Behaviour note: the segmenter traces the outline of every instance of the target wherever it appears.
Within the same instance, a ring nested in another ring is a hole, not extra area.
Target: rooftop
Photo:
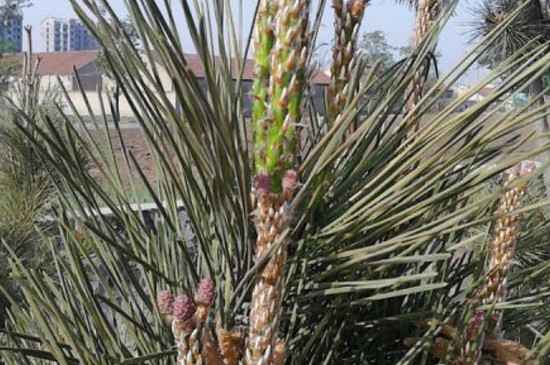
[[[202,79],[205,75],[205,70],[202,62],[199,56],[195,54],[184,54],[185,60],[189,69],[198,77]],[[250,81],[254,79],[254,61],[251,59],[247,59],[244,65],[243,76],[243,80]],[[313,83],[316,84],[326,85],[330,83],[330,77],[323,72],[317,71],[313,77]],[[236,78],[238,77],[238,66],[234,58],[232,61],[232,68],[231,72],[233,77]],[[215,62],[219,64],[219,57],[216,57]]]
[[[41,58],[39,70],[39,75],[68,75],[73,73],[73,65],[77,70],[93,62],[97,57],[98,51],[74,51],[72,52],[48,52],[36,53],[32,56]],[[205,78],[205,70],[199,56],[194,54],[185,54],[185,59],[190,70],[199,78]],[[249,81],[254,80],[254,60],[248,59],[244,66],[243,75],[243,79]],[[318,84],[325,85],[330,83],[330,77],[321,72],[317,72],[313,77],[313,83]],[[233,65],[232,74],[234,78],[238,77],[238,69],[236,61],[233,59]],[[19,53],[10,57],[16,57],[22,66],[24,59],[24,53]],[[216,58],[217,64],[220,58]]]
[[[97,51],[76,51],[72,52],[53,52],[33,53],[33,59],[39,58],[41,59],[38,74],[43,75],[68,75],[73,73],[73,67],[77,69],[77,70],[93,62],[97,57]],[[19,53],[15,55],[6,57],[9,59],[15,57],[21,65],[23,65],[24,59],[24,53]]]

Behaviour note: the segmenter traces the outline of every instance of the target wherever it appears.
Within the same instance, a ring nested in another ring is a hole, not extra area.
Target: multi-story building
[[[5,53],[18,52],[22,52],[23,26],[23,13],[19,10],[15,10],[7,13],[4,19],[0,19],[0,41],[1,43],[0,52]]]
[[[46,18],[42,23],[42,36],[46,46],[44,48],[46,52],[57,52],[78,51],[97,50],[98,48],[97,42],[80,20],[72,19]]]

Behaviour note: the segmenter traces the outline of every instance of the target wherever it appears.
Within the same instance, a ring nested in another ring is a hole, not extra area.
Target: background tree
[[[378,31],[367,32],[362,35],[359,44],[360,53],[366,60],[367,64],[372,65],[377,61],[380,61],[380,72],[385,72],[395,63],[394,52],[396,48],[388,43],[386,35],[383,31],[376,30]]]
[[[388,43],[386,33],[378,30],[370,32],[366,32],[362,35],[358,46],[361,54],[365,59],[367,63],[371,65],[378,60],[380,60],[380,71],[382,72],[386,71],[399,60],[413,56],[414,50],[410,44],[408,45],[401,46]],[[441,58],[442,54],[438,51],[434,53],[433,57],[437,60]],[[435,68],[430,70],[435,73]]]
[[[399,56],[399,58],[405,58],[409,57],[413,54],[414,50],[411,45],[407,45],[403,46],[399,46],[393,48],[397,53]],[[433,54],[433,57],[437,60],[439,60],[442,56],[441,52],[440,52],[436,50]]]

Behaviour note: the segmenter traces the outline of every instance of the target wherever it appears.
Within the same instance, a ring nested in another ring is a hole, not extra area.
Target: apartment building
[[[60,52],[97,50],[98,46],[96,40],[80,20],[74,19],[63,19],[50,17],[45,19],[42,23],[42,35],[44,43],[44,48],[46,52]]]

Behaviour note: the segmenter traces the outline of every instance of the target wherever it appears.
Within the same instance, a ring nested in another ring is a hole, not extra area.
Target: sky
[[[380,30],[386,33],[389,45],[398,46],[406,46],[410,41],[410,37],[413,27],[414,13],[407,5],[397,5],[395,1],[387,0],[372,0],[366,12],[361,32],[368,32],[376,30]],[[439,65],[440,69],[443,73],[457,63],[469,47],[468,41],[470,37],[468,24],[472,19],[473,14],[472,9],[479,0],[460,0],[456,13],[451,19],[441,36],[438,49],[442,56]],[[44,50],[40,24],[44,18],[51,16],[60,17],[74,17],[75,15],[68,0],[33,0],[34,6],[24,10],[24,23],[33,25],[33,43],[36,51]],[[333,27],[332,9],[326,9],[320,36],[320,41],[324,43],[331,43]],[[482,77],[485,72],[481,70],[472,70],[463,78],[463,82],[470,84]],[[125,14],[124,0],[112,0],[108,3],[118,12]],[[252,18],[253,6],[244,6],[243,18],[248,19]],[[244,0],[245,5],[247,1],[253,4],[252,0]],[[329,48],[325,46],[326,52],[330,52]],[[193,51],[190,46],[188,51]],[[332,1],[328,0],[327,5]]]

